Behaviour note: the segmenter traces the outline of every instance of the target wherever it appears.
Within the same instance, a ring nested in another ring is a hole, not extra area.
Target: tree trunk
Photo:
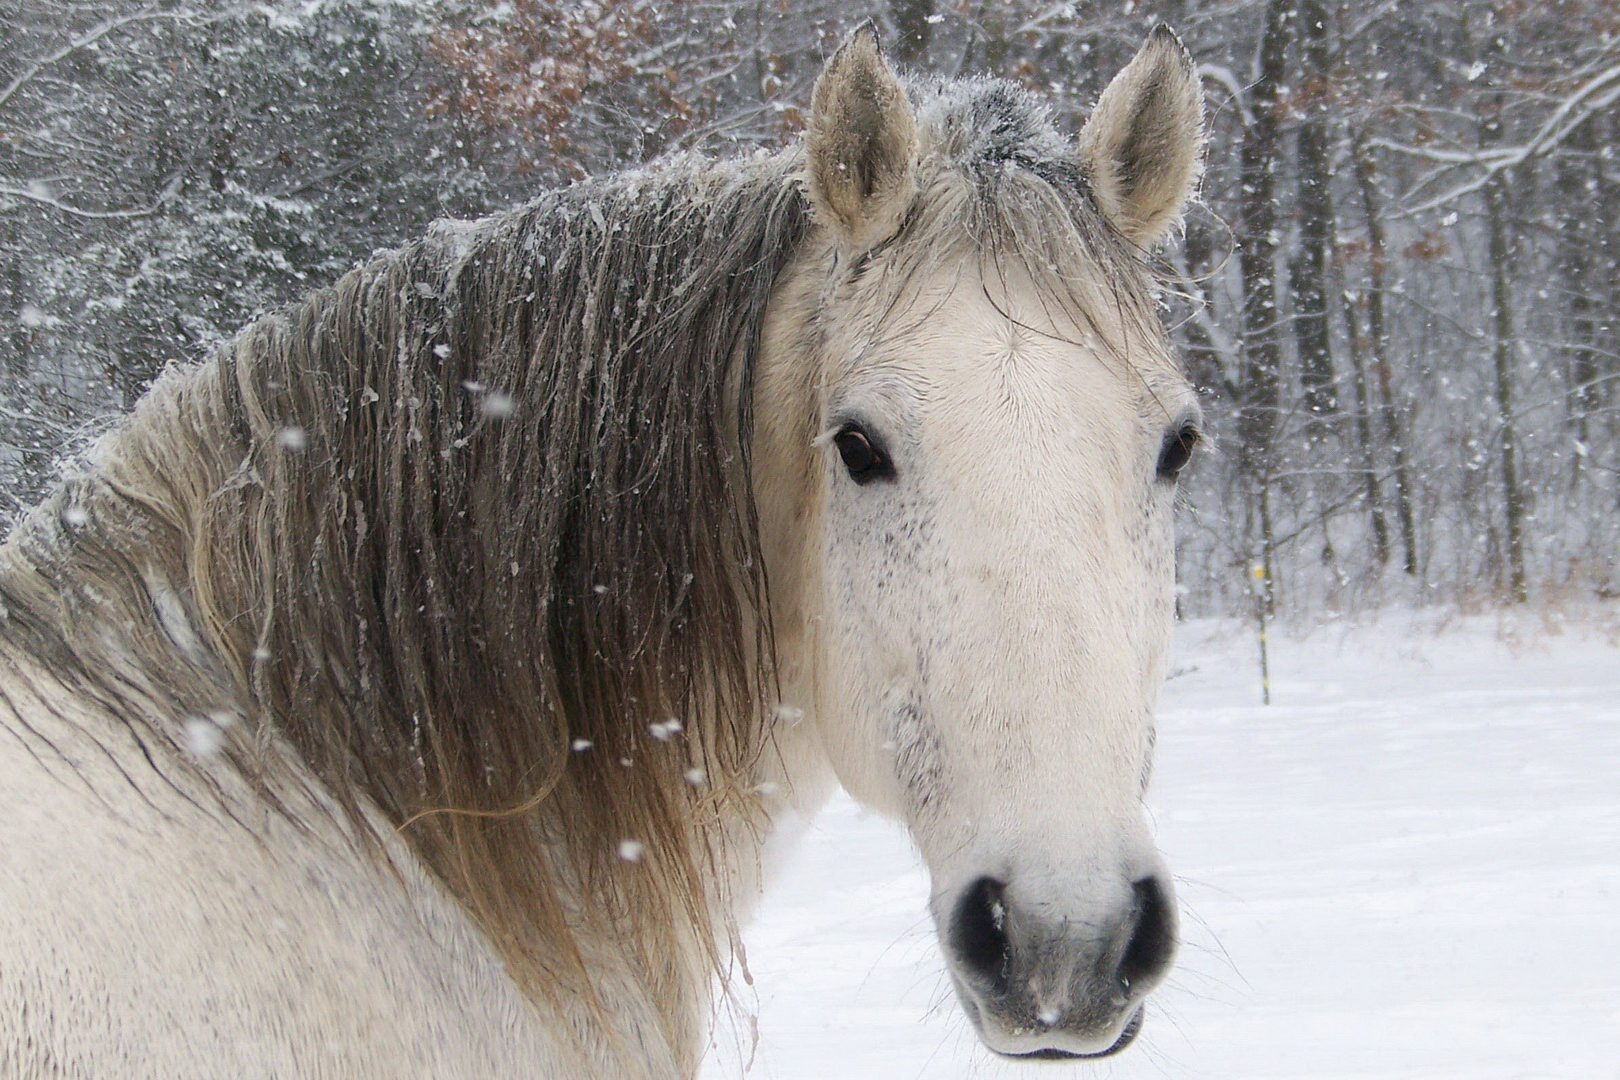
[[[1601,363],[1600,376],[1611,381],[1620,371],[1620,292],[1620,215],[1609,212],[1601,222],[1602,238],[1598,243],[1600,271],[1593,290],[1607,297],[1596,332]],[[1598,205],[1607,208],[1620,207],[1620,169],[1614,160],[1599,154],[1593,159]],[[1620,118],[1611,113],[1603,146],[1612,147],[1620,143]],[[1597,396],[1600,403],[1611,400],[1613,393],[1612,381],[1599,383]]]
[[[1382,502],[1371,421],[1371,402],[1364,355],[1367,339],[1363,337],[1359,308],[1366,301],[1363,296],[1345,299],[1345,318],[1348,332],[1355,399],[1355,428],[1361,458],[1366,502],[1369,512],[1374,558],[1381,567],[1387,563],[1389,555],[1389,530]]]
[[[1566,351],[1569,419],[1574,439],[1581,445],[1573,456],[1572,487],[1580,484],[1587,463],[1586,449],[1591,438],[1589,420],[1599,403],[1598,392],[1599,371],[1594,313],[1592,259],[1594,222],[1602,219],[1602,209],[1594,203],[1595,183],[1589,160],[1595,151],[1591,121],[1576,128],[1567,141],[1568,154],[1559,162],[1557,177],[1561,218],[1559,225],[1560,266],[1568,299],[1568,323]]]
[[[1275,267],[1277,241],[1276,232],[1275,177],[1279,152],[1279,124],[1287,47],[1297,0],[1272,0],[1267,5],[1255,80],[1250,89],[1251,122],[1245,130],[1240,151],[1241,213],[1238,236],[1243,292],[1243,335],[1238,410],[1239,464],[1253,484],[1261,526],[1258,557],[1267,572],[1266,601],[1270,606],[1273,563],[1270,494],[1273,449],[1280,411],[1281,359]]]
[[[989,74],[999,76],[1006,75],[1004,69],[1010,50],[1010,43],[1006,36],[1009,19],[1008,10],[1002,0],[986,0],[980,7],[980,24],[983,34],[984,67]]]
[[[1484,188],[1487,216],[1494,336],[1493,351],[1496,399],[1499,427],[1500,464],[1504,493],[1506,554],[1509,592],[1515,602],[1527,601],[1527,582],[1524,551],[1525,498],[1518,473],[1518,453],[1514,406],[1514,364],[1517,342],[1513,317],[1510,276],[1513,247],[1504,170],[1491,175]],[[1494,109],[1486,115],[1480,129],[1480,145],[1486,148],[1500,143],[1502,135],[1501,110],[1504,104],[1504,95],[1494,95]]]
[[[14,217],[0,217],[0,368],[10,380],[19,383],[27,375],[29,346],[32,335],[31,329],[22,316],[22,308],[28,297],[22,262],[17,256],[22,249],[22,231]]]
[[[1358,134],[1351,136],[1356,175],[1366,216],[1369,244],[1369,287],[1367,297],[1367,331],[1379,393],[1383,434],[1393,453],[1396,507],[1403,548],[1403,570],[1411,576],[1417,573],[1418,563],[1407,448],[1404,441],[1401,422],[1394,402],[1385,318],[1385,273],[1387,269],[1387,243],[1370,154]]]
[[[1305,407],[1312,416],[1325,416],[1337,410],[1326,291],[1333,225],[1327,140],[1327,105],[1329,67],[1327,15],[1322,0],[1299,0],[1299,15],[1303,44],[1303,84],[1295,99],[1295,108],[1303,113],[1297,136],[1298,192],[1300,215],[1300,249],[1291,263],[1290,273],[1294,326]]]
[[[930,20],[935,14],[935,0],[890,0],[890,15],[895,25],[896,37],[893,53],[896,60],[907,65],[918,64],[926,59],[933,25]]]

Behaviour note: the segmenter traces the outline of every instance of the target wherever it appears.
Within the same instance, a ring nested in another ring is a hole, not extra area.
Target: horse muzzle
[[[959,999],[985,1044],[999,1055],[1022,1058],[1106,1057],[1127,1047],[1142,1027],[1144,998],[1165,978],[1173,959],[1177,940],[1174,902],[1169,887],[1158,874],[1132,882],[1125,900],[1110,911],[1064,912],[1067,907],[1019,895],[1015,884],[988,877],[978,878],[962,890],[949,909],[942,935]]]

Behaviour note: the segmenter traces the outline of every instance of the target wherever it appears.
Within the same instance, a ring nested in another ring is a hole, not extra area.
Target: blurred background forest
[[[326,283],[374,252],[410,240],[437,216],[473,217],[527,199],[543,187],[684,148],[732,154],[795,140],[818,66],[847,29],[875,17],[899,66],[926,73],[1002,75],[1046,95],[1071,130],[1156,21],[1182,33],[1204,78],[1211,135],[1201,203],[1161,262],[1169,323],[1204,400],[1215,445],[1186,483],[1181,528],[1182,610],[1214,614],[1250,603],[1254,566],[1267,567],[1271,604],[1285,611],[1328,613],[1397,604],[1548,603],[1620,595],[1620,152],[1620,6],[1612,0],[1185,0],[1057,3],[1050,0],[596,0],[268,0],[258,3],[0,0],[0,523],[30,505],[69,449],[130,403],[165,362],[199,357],[258,313]]]

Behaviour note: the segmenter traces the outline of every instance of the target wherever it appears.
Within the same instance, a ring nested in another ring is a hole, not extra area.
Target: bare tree
[[[1248,111],[1252,118],[1245,127],[1240,153],[1241,215],[1238,232],[1243,292],[1242,380],[1239,413],[1239,450],[1243,469],[1252,482],[1259,527],[1259,553],[1268,589],[1275,578],[1275,531],[1271,506],[1272,483],[1270,459],[1281,409],[1282,367],[1277,284],[1275,276],[1278,241],[1275,187],[1280,155],[1280,130],[1287,52],[1296,12],[1296,0],[1269,0],[1255,66],[1256,75],[1249,90]]]

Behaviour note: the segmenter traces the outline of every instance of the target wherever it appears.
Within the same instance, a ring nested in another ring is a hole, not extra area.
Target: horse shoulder
[[[198,1075],[335,1077],[458,1076],[498,1077],[675,1076],[673,1057],[627,1028],[630,1047],[583,1046],[558,1032],[585,1026],[543,1014],[519,992],[470,918],[403,851],[393,852],[398,877],[348,841],[332,819],[306,805],[301,827],[248,800],[234,814],[184,770],[155,766],[115,724],[68,699],[19,704],[15,685],[4,688],[13,709],[0,708],[0,1075],[25,1077]],[[603,998],[623,1016],[649,1015],[628,980],[616,990],[609,977]]]

